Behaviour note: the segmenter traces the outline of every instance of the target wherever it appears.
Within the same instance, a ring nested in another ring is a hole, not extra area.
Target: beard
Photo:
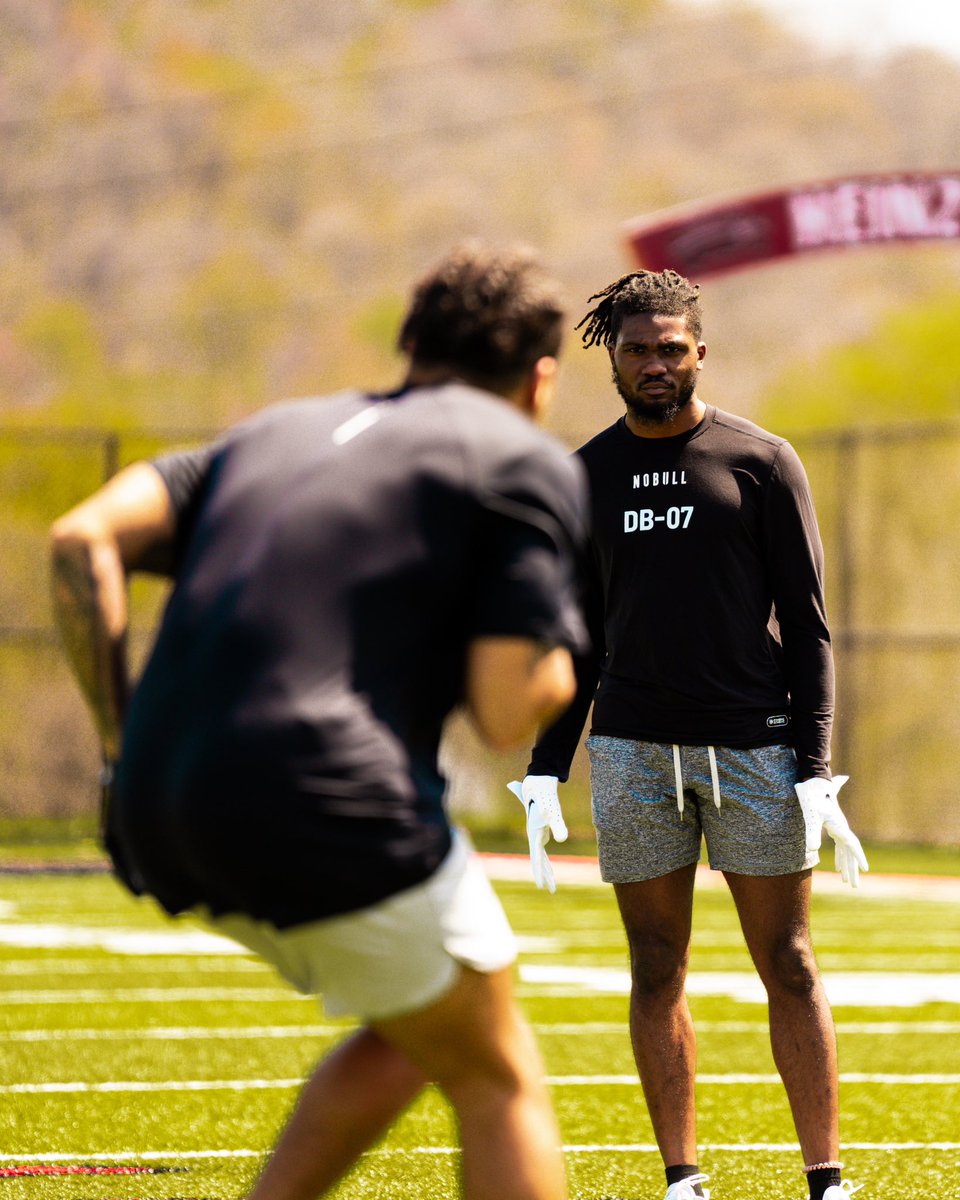
[[[640,393],[630,390],[614,366],[612,374],[613,381],[619,394],[635,419],[639,422],[652,425],[665,425],[671,423],[694,396],[696,380],[693,375],[679,382],[675,392],[660,398],[646,398]]]

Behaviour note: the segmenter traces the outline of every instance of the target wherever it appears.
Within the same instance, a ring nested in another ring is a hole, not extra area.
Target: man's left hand
[[[849,777],[840,775],[830,779],[816,777],[794,784],[804,818],[807,851],[820,850],[823,827],[835,843],[835,865],[843,880],[856,889],[859,884],[859,870],[869,871],[868,863],[859,840],[852,830],[838,803],[837,794]]]

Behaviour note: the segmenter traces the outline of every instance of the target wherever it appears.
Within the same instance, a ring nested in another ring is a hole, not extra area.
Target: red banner
[[[875,175],[796,186],[783,190],[664,210],[628,223],[625,230],[626,241],[639,267],[657,271],[669,268],[693,280],[812,250],[924,239],[960,239],[960,172],[955,172]]]

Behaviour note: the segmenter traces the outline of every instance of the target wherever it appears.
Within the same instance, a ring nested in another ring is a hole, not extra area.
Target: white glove
[[[568,834],[558,796],[558,777],[543,775],[526,775],[522,782],[513,781],[507,785],[522,803],[527,815],[527,828],[533,877],[538,888],[545,888],[551,893],[556,892],[555,874],[544,849],[552,836],[559,842],[566,841]]]
[[[807,851],[820,850],[823,827],[835,843],[835,865],[843,880],[856,889],[859,884],[859,870],[869,871],[868,863],[859,840],[850,827],[838,803],[837,794],[849,776],[839,775],[832,779],[814,778],[794,784],[804,818]]]

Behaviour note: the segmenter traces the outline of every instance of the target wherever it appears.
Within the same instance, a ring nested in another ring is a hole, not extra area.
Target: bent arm
[[[783,652],[784,670],[791,703],[791,720],[798,763],[798,779],[830,778],[830,748],[834,711],[834,667],[830,633],[825,609],[823,575],[823,550],[809,484],[801,462],[792,447],[785,445],[780,453],[768,490],[765,520],[766,560]]]
[[[570,652],[560,647],[547,647],[534,640],[521,637],[491,637],[478,637],[469,645],[467,661],[466,705],[480,735],[491,748],[500,751],[516,748],[533,740],[542,725],[554,719],[573,697],[576,685]]]
[[[595,562],[591,560],[584,564],[582,575],[582,602],[588,634],[589,646],[574,656],[575,692],[573,700],[552,723],[542,727],[532,753],[526,774],[556,776],[562,783],[568,779],[572,761],[595,697],[605,655],[605,640],[603,592]]]
[[[53,611],[67,657],[94,720],[106,758],[119,757],[122,727],[129,691],[126,650],[127,624],[126,575],[148,554],[169,545],[176,525],[169,495],[160,474],[146,462],[127,467],[94,494],[58,519],[50,530]]]

